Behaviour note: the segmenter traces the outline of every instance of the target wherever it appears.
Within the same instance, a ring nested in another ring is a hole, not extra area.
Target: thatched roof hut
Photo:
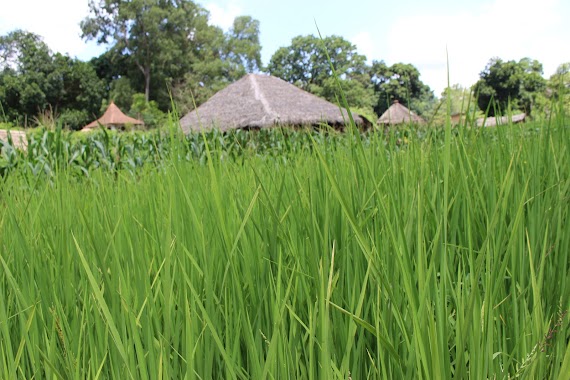
[[[481,118],[477,119],[477,127],[495,127],[498,125],[505,125],[511,123],[515,124],[517,123],[521,123],[525,121],[527,116],[524,112],[523,113],[517,114],[510,116],[501,116],[503,117],[497,116],[498,117]]]
[[[391,125],[395,125],[405,123],[415,123],[419,124],[424,123],[424,120],[399,102],[398,100],[395,100],[391,106],[382,114],[378,121],[378,124]]]
[[[28,142],[25,131],[16,131],[0,130],[0,140],[7,142],[11,139],[14,147],[19,149],[26,150],[28,145]],[[2,144],[0,144],[1,149]]]
[[[120,129],[125,127],[125,125],[142,125],[145,123],[143,121],[130,117],[124,114],[112,101],[105,112],[102,117],[94,121],[83,127],[81,131],[86,131],[94,129],[99,127],[100,124],[108,128],[115,128]]]
[[[218,92],[207,101],[195,110],[191,111],[180,120],[181,129],[187,134],[191,131],[209,130],[217,127],[223,131],[234,129],[251,129],[268,128],[276,126],[313,126],[325,123],[335,127],[343,126],[348,120],[348,113],[343,109],[342,114],[338,106],[305,91],[287,82],[272,76],[256,74],[249,74]],[[355,122],[359,125],[368,126],[369,122],[359,115],[352,113]]]

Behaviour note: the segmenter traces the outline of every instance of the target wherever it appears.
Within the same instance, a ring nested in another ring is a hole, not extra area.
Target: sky
[[[525,57],[536,59],[543,64],[545,78],[550,77],[559,65],[570,60],[570,0],[397,0],[391,2],[379,0],[280,0],[198,0],[197,2],[209,10],[211,23],[228,30],[236,16],[248,14],[259,21],[263,63],[267,64],[275,51],[280,47],[290,45],[292,38],[299,35],[318,34],[317,26],[323,36],[339,35],[355,44],[359,53],[366,55],[369,62],[382,60],[390,65],[398,62],[411,63],[419,69],[422,81],[430,86],[437,97],[449,83],[467,86],[474,84],[490,59],[496,57],[506,60],[519,60]],[[94,42],[87,43],[80,38],[79,22],[88,15],[88,0],[0,0],[0,36],[14,29],[23,29],[41,35],[52,50],[87,60],[102,53],[105,49]]]

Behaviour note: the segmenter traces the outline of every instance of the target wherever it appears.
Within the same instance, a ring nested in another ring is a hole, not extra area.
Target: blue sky
[[[210,11],[212,23],[226,29],[230,27],[234,17],[240,15],[250,15],[260,21],[263,63],[267,63],[277,48],[290,44],[292,38],[298,35],[317,34],[316,22],[323,36],[335,34],[340,35],[356,44],[359,52],[366,55],[369,61],[382,60],[389,64],[398,62],[411,63],[420,69],[421,78],[439,96],[447,83],[446,48],[449,54],[449,70],[450,82],[468,86],[474,83],[490,58],[497,56],[506,60],[528,57],[538,60],[544,64],[545,77],[549,77],[559,64],[570,61],[570,0],[435,0],[431,1],[411,0],[384,1],[296,0],[279,1],[245,0],[203,0],[198,2]],[[87,0],[0,0],[2,4],[0,16],[0,35],[19,27],[42,35],[52,49],[84,59],[100,54],[104,50],[93,43],[86,44],[79,37],[79,21],[88,14]]]

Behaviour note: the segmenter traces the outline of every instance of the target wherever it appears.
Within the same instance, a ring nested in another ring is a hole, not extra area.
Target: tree
[[[111,49],[92,63],[97,66],[97,71],[107,79],[109,95],[119,95],[125,98],[139,92],[144,92],[146,101],[155,100],[162,111],[171,108],[173,97],[181,112],[193,108],[193,95],[199,105],[215,91],[238,79],[248,71],[259,70],[261,66],[259,36],[259,22],[248,16],[237,17],[231,30],[226,34],[219,28],[208,24],[209,12],[189,0],[89,0],[91,15],[81,23],[84,38],[110,44]],[[121,83],[112,84],[120,79]]]
[[[124,77],[128,81],[128,74],[132,68],[130,62],[129,57],[119,53],[114,49],[110,49],[98,56],[99,57],[94,57],[88,62],[94,69],[97,75],[104,83],[105,97],[107,97],[108,93],[111,89],[111,86],[114,81]]]
[[[7,117],[14,122],[21,117],[31,117],[47,107],[46,91],[49,87],[47,77],[53,70],[53,65],[49,48],[38,35],[21,30],[16,30],[0,38],[0,95],[4,109],[8,110]]]
[[[376,103],[374,109],[377,114],[381,115],[389,108],[393,101],[397,100],[412,110],[421,115],[425,115],[432,109],[435,102],[435,96],[429,87],[420,80],[420,74],[418,69],[410,64],[399,63],[389,66],[383,61],[373,61],[371,71],[371,80],[373,84],[376,98]]]
[[[234,19],[233,26],[226,35],[226,41],[225,58],[235,66],[243,69],[249,73],[260,71],[262,69],[261,54],[261,47],[259,39],[259,21],[254,19],[250,16],[239,16]]]
[[[356,50],[356,46],[339,36],[332,36],[321,39],[311,35],[294,37],[290,46],[278,49],[271,58],[267,70],[271,74],[296,85],[305,90],[335,102],[339,93],[338,87],[333,75],[332,65],[341,82],[341,86],[349,104],[356,107],[371,108],[373,104],[373,95],[365,56],[360,54]]]
[[[569,94],[570,90],[570,62],[559,65],[555,73],[550,77],[548,85],[551,90],[552,90],[555,97],[560,97]]]
[[[445,108],[447,108],[447,97],[450,101],[450,111],[451,115],[465,113],[469,113],[475,111],[473,108],[473,102],[471,90],[470,88],[465,88],[459,84],[455,84],[450,87],[444,90],[441,95],[441,100],[443,103]]]
[[[471,88],[466,88],[458,84],[454,84],[443,91],[438,102],[434,104],[433,112],[430,116],[432,117],[432,122],[436,125],[444,125],[448,117],[447,101],[449,98],[450,106],[450,114],[453,124],[463,124],[466,119],[471,120],[476,119],[479,109],[475,103],[475,99],[472,92]]]
[[[32,33],[18,30],[0,38],[0,100],[7,111],[7,118],[18,123],[22,123],[35,117],[40,113],[49,108],[58,113],[74,116],[67,119],[68,124],[75,129],[85,122],[97,112],[103,95],[102,84],[91,65],[58,53],[54,55],[40,37]]]
[[[91,16],[81,22],[83,37],[88,40],[96,39],[98,43],[112,44],[115,51],[128,57],[142,74],[144,86],[145,100],[149,101],[152,76],[162,73],[167,77],[188,67],[186,63],[192,54],[192,48],[199,47],[202,31],[208,27],[208,12],[191,1],[183,0],[90,0],[89,5]]]
[[[570,112],[570,62],[559,65],[555,73],[550,77],[548,84],[549,92],[551,97],[554,101],[559,103],[565,109],[567,113]]]
[[[220,28],[211,27],[205,36],[210,43],[203,45],[183,77],[175,81],[172,90],[173,97],[181,114],[187,113],[207,100],[215,93],[249,72],[256,72],[262,70],[261,55],[261,46],[259,42],[259,22],[249,16],[237,16],[234,21],[233,26],[225,35]]]
[[[73,59],[68,56],[57,53],[53,57],[53,61],[54,71],[48,75],[48,80],[51,84],[51,91],[46,96],[48,103],[53,107],[60,110],[78,110],[85,113],[86,118],[90,119],[99,113],[99,107],[104,94],[104,90],[102,82],[97,76],[93,67],[88,63]]]
[[[109,101],[113,101],[119,108],[125,110],[129,110],[133,103],[133,97],[137,92],[132,88],[131,83],[128,77],[124,76],[113,80],[110,85],[108,96]],[[108,102],[104,102],[101,107],[102,113],[108,106]],[[144,100],[144,93],[143,98]]]
[[[488,116],[502,115],[508,111],[509,107],[522,110],[530,115],[537,97],[546,87],[546,82],[542,75],[543,70],[542,65],[538,61],[524,58],[517,62],[513,60],[505,62],[499,58],[492,58],[489,62],[484,70],[480,73],[480,78],[474,87],[474,92],[477,97],[477,101],[480,109],[485,112],[488,110]]]
[[[138,119],[143,120],[146,127],[159,127],[165,122],[166,118],[166,114],[159,110],[158,105],[155,101],[146,102],[144,98],[144,94],[134,94],[132,98],[132,105],[129,113]]]

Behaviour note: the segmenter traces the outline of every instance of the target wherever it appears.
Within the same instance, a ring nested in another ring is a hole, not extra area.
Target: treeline
[[[15,125],[32,125],[47,112],[55,114],[64,125],[72,129],[78,129],[99,115],[111,100],[130,115],[144,119],[149,127],[160,125],[174,104],[181,115],[201,104],[216,92],[250,72],[266,72],[279,77],[321,97],[336,102],[339,91],[329,60],[333,65],[349,104],[364,115],[372,118],[381,115],[396,98],[418,114],[428,117],[433,116],[440,103],[430,88],[420,80],[420,71],[411,64],[397,63],[390,66],[380,60],[369,65],[365,56],[358,53],[355,45],[340,36],[329,36],[322,39],[311,35],[294,37],[290,45],[276,50],[266,67],[262,66],[259,22],[249,16],[238,16],[227,32],[210,24],[208,11],[190,0],[146,0],[106,0],[89,2],[90,14],[81,23],[83,38],[107,45],[109,50],[87,62],[51,51],[38,35],[17,29],[0,38],[0,122],[9,122]],[[568,92],[570,85],[569,64],[563,64],[549,80],[544,79],[541,62],[527,58],[506,62],[494,57],[480,74],[480,80],[470,89],[454,86],[441,95],[441,101],[450,96],[453,112],[464,110],[470,98],[474,109],[494,115],[506,112],[510,107],[530,114],[536,109],[547,110],[551,101],[560,99],[569,105]]]

